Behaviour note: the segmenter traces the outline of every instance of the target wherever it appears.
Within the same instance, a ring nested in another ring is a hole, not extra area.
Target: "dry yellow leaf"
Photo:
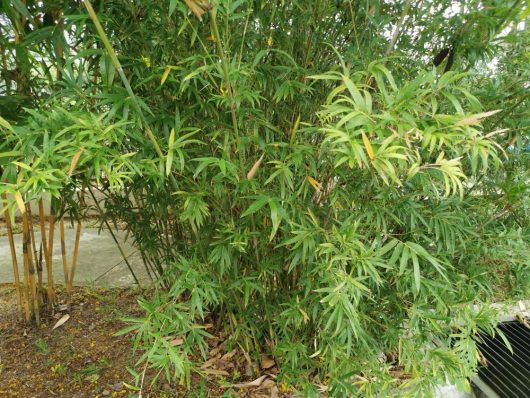
[[[317,180],[310,176],[306,176],[307,180],[314,188],[317,192],[321,192],[322,186]]]
[[[184,0],[186,4],[190,9],[196,16],[198,19],[202,21],[202,16],[207,10],[211,8],[211,6],[208,1],[202,0]]]
[[[169,66],[167,66],[162,76],[160,85],[163,85],[167,79],[170,73],[171,69],[171,67]]]
[[[247,179],[250,180],[254,177],[264,157],[264,154],[261,155],[261,156],[255,163],[250,170],[247,175]]]
[[[362,136],[363,142],[365,146],[367,152],[370,159],[370,160],[374,160],[375,157],[374,154],[371,144],[368,138],[364,132],[362,132]]]
[[[14,196],[20,211],[22,215],[25,214],[26,210],[24,201],[21,194],[17,191]]]
[[[495,110],[476,114],[470,116],[463,119],[458,122],[457,121],[457,125],[474,125],[478,124],[485,118],[495,114],[501,111],[501,109],[497,109],[499,110]]]
[[[76,153],[73,157],[72,159],[68,173],[68,176],[71,176],[73,173],[75,169],[81,155],[84,150],[84,147],[81,147]]]
[[[203,369],[202,372],[208,374],[222,376],[228,376],[230,375],[227,371],[223,370],[215,369]]]
[[[260,360],[261,364],[261,368],[265,370],[268,369],[273,368],[271,367],[275,366],[275,361],[269,357],[264,354],[261,354]]]

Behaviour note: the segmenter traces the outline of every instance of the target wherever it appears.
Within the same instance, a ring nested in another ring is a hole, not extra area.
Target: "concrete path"
[[[98,235],[98,229],[94,228],[82,227],[76,274],[74,284],[79,285],[96,284],[94,285],[111,287],[133,285],[134,281],[111,235],[107,230],[103,230]],[[121,231],[114,231],[134,271],[141,281],[147,281],[148,277],[145,272],[143,264],[139,255],[129,241],[124,242],[125,233]],[[0,236],[0,283],[8,283],[14,280],[9,244],[7,236]],[[62,283],[64,280],[59,233],[60,229],[56,228],[54,241],[53,260],[53,273],[55,283]],[[70,271],[73,254],[75,238],[75,229],[65,223],[65,238],[68,266]],[[23,278],[22,259],[22,234],[16,234],[15,243],[21,278]],[[40,234],[35,230],[35,241],[40,243]],[[46,280],[45,264],[43,266],[43,279]]]

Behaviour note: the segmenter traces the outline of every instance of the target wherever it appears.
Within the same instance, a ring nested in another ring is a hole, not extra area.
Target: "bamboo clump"
[[[22,278],[19,268],[20,253],[17,253],[15,242],[16,232],[13,225],[13,219],[5,205],[0,215],[4,217],[6,232],[9,244],[13,270],[17,307],[21,316],[27,323],[34,322],[39,326],[42,318],[41,309],[45,308],[52,314],[57,300],[54,283],[53,262],[53,249],[55,233],[55,225],[59,223],[61,252],[63,266],[65,289],[68,296],[68,308],[71,304],[71,296],[77,265],[82,224],[80,217],[77,222],[72,263],[69,271],[66,250],[64,218],[60,217],[57,223],[55,209],[51,205],[49,217],[46,217],[44,204],[42,199],[38,199],[38,223],[34,223],[29,201],[25,200],[20,201],[16,198],[22,224]],[[40,233],[40,241],[38,241],[35,227]],[[7,203],[7,195],[3,194],[2,199]]]

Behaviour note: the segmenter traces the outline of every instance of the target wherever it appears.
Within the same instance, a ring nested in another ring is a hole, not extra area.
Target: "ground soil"
[[[100,396],[123,397],[130,395],[124,383],[134,383],[133,378],[125,367],[134,365],[134,359],[128,337],[114,337],[114,333],[123,327],[120,317],[135,309],[135,299],[132,292],[124,290],[74,289],[70,317],[63,325],[54,330],[53,326],[67,311],[60,312],[54,317],[49,315],[39,327],[28,325],[20,320],[12,288],[2,288],[0,294],[0,396],[13,397],[92,397]]]
[[[126,326],[121,319],[126,316],[141,314],[136,303],[136,293],[131,289],[76,288],[72,296],[72,305],[70,311],[65,308],[53,315],[48,313],[40,327],[25,324],[19,317],[13,287],[1,286],[0,291],[0,397],[62,397],[102,397],[159,398],[182,397],[283,397],[274,381],[274,369],[271,364],[266,365],[268,377],[263,372],[258,387],[244,388],[233,388],[235,383],[245,384],[244,368],[245,356],[235,350],[229,352],[218,338],[211,340],[209,358],[203,366],[206,377],[193,376],[191,389],[180,386],[171,386],[162,380],[151,386],[149,382],[154,376],[153,372],[147,372],[141,393],[133,387],[136,381],[127,368],[139,370],[136,361],[141,353],[133,354],[130,335],[115,336],[116,332]],[[71,316],[64,324],[53,330],[53,326],[67,313]],[[255,374],[246,378],[250,382],[256,378]],[[67,301],[64,292],[59,300]]]

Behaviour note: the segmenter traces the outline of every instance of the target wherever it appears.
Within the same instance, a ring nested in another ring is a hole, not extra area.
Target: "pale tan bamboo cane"
[[[5,206],[4,211],[4,217],[7,233],[9,243],[12,262],[16,293],[17,297],[17,306],[20,312],[22,312],[22,295],[20,287],[20,279],[19,270],[16,251],[15,248],[13,233],[10,216],[8,209]],[[4,193],[1,198],[6,202],[6,196]]]
[[[66,256],[65,234],[64,225],[64,220],[65,219],[61,218],[59,224],[60,235],[61,245],[61,249],[62,261],[64,277],[65,288],[67,289],[67,294],[68,292],[68,284],[69,280],[68,273],[68,266]]]
[[[28,235],[25,227],[23,230],[23,260],[24,282],[24,302],[25,316],[26,322],[30,322],[31,318],[32,308],[32,303],[30,299],[30,281],[29,272],[28,249]],[[24,221],[24,215],[23,218]]]
[[[33,219],[31,210],[31,206],[28,202],[26,205],[26,212],[28,219],[31,243],[31,246],[33,250],[33,255],[32,259],[33,263],[37,270],[38,281],[37,286],[37,298],[40,302],[40,293],[41,295],[43,277],[42,272],[42,261],[41,263],[42,258],[37,250],[37,245],[34,230]]]
[[[81,220],[79,220],[77,226],[75,243],[72,264],[69,276],[70,277],[69,282],[69,291],[71,292],[73,287],[73,283],[75,276],[77,266],[78,252],[80,239],[81,225]]]
[[[23,227],[26,241],[27,255],[29,275],[30,291],[30,297],[33,302],[33,313],[37,325],[40,325],[39,300],[38,299],[37,287],[35,281],[35,269],[33,261],[33,254],[31,248],[33,247],[31,239],[30,222],[29,220],[31,215],[28,204],[26,204],[26,212],[22,215],[23,221]]]
[[[70,292],[72,291],[77,265],[79,245],[80,241],[80,236],[82,223],[81,222],[82,219],[80,214],[78,214],[78,221],[76,230],[76,234],[72,264],[70,271],[69,288]],[[84,182],[82,185],[81,192],[79,196],[79,201],[81,209],[86,206],[84,201],[85,187]]]
[[[53,280],[50,280],[51,273],[50,266],[50,256],[47,243],[46,229],[45,224],[44,207],[42,198],[38,201],[39,211],[39,217],[41,236],[42,245],[44,252],[44,256],[46,265],[47,275],[47,288],[48,306],[51,307],[53,300],[53,295],[52,291],[53,287]]]
[[[55,212],[52,205],[50,206],[49,229],[49,244],[48,248],[49,262],[48,285],[51,285],[52,300],[55,301],[55,292],[53,276],[53,246],[54,242],[55,222]]]

